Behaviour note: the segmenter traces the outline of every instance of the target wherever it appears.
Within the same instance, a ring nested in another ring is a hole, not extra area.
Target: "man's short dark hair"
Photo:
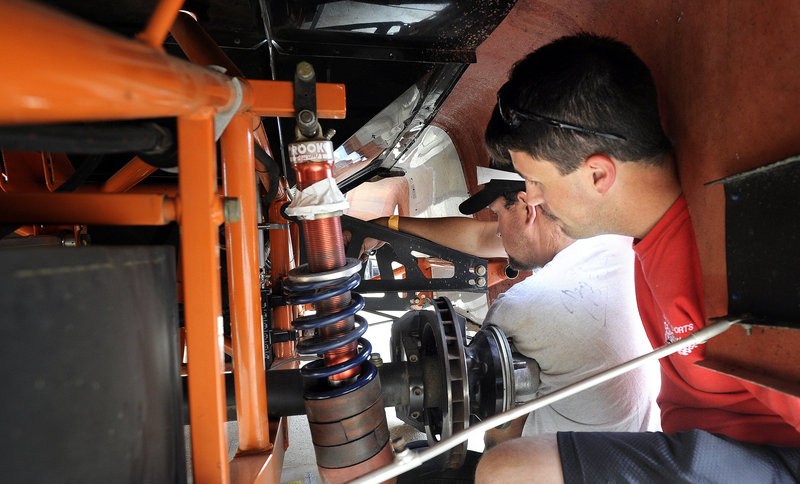
[[[611,38],[584,33],[572,36],[563,37],[534,51],[514,65],[508,80],[499,92],[503,105],[522,113],[533,113],[532,117],[547,117],[589,130],[614,134],[626,140],[557,127],[525,116],[518,127],[508,126],[496,106],[486,130],[486,143],[492,157],[510,162],[508,150],[525,152],[537,159],[555,162],[561,174],[571,173],[587,158],[595,154],[605,154],[621,161],[640,161],[659,165],[671,151],[671,143],[661,128],[656,89],[649,69],[627,45]]]
[[[517,203],[518,199],[518,195],[521,191],[507,191],[502,194],[504,201],[504,208],[509,209]]]

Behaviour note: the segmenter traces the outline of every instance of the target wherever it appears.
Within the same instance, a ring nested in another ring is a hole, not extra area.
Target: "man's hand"
[[[359,251],[359,260],[365,263],[369,256],[385,244],[385,242],[367,236],[363,241]],[[348,230],[343,230],[342,234],[345,248],[348,247],[352,239],[352,233]]]

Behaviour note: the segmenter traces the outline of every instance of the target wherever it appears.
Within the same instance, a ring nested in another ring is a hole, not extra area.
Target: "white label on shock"
[[[307,141],[291,143],[289,146],[290,161],[294,164],[308,162],[324,162],[333,160],[333,155],[332,142],[325,140],[316,140],[312,141]]]

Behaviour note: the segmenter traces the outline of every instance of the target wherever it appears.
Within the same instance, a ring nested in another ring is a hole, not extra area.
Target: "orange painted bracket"
[[[66,181],[74,172],[74,168],[66,155],[62,153],[43,153],[43,168],[45,179],[45,183],[49,191],[54,191]]]
[[[499,261],[488,261],[487,276],[488,281],[487,286],[489,287],[509,279],[509,274],[505,271],[509,267],[509,263],[506,259]]]
[[[293,101],[294,91],[292,82],[288,81],[243,80],[250,88],[249,111],[254,114],[262,116],[293,117],[295,112]],[[317,105],[317,114],[320,119],[343,119],[346,114],[346,103],[345,88],[344,84],[326,83],[316,83]]]
[[[41,170],[47,163],[45,160],[49,153],[31,152],[1,151],[3,172],[0,178],[0,191],[5,192],[39,192],[47,190],[46,186],[45,173]]]
[[[275,422],[271,422],[269,426],[269,436],[274,445],[269,452],[254,454],[239,454],[230,462],[231,482],[235,484],[271,484],[281,482],[281,474],[284,462],[285,450],[288,445],[286,432],[288,420],[284,417]]]
[[[100,189],[101,192],[126,192],[158,169],[146,163],[138,157],[135,157],[130,161],[104,183]]]

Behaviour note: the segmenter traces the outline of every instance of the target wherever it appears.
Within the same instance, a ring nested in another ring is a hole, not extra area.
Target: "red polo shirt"
[[[661,411],[663,430],[668,433],[692,429],[700,429],[715,433],[720,433],[745,442],[800,446],[800,399],[696,366],[692,363],[704,359],[705,345],[686,348],[661,360],[662,386],[658,401]],[[705,325],[702,279],[694,232],[685,198],[682,194],[653,229],[640,241],[633,243],[637,256],[635,271],[636,294],[640,315],[651,343],[655,348],[684,337]]]

